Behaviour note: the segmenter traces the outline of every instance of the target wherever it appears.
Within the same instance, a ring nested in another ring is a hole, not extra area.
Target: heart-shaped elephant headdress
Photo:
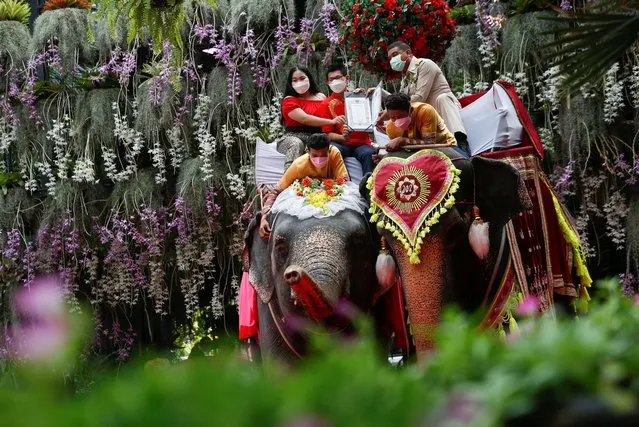
[[[370,191],[371,204],[369,211],[372,215],[370,221],[377,224],[378,228],[388,230],[403,244],[412,264],[420,263],[419,256],[423,238],[439,220],[440,216],[447,212],[455,203],[454,195],[459,186],[460,170],[455,167],[449,157],[438,151],[431,149],[424,149],[405,159],[388,157],[382,159],[367,182],[367,186]]]

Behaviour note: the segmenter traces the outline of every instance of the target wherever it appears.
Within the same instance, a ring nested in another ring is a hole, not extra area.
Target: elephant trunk
[[[319,320],[330,316],[333,312],[334,306],[328,300],[318,285],[303,268],[296,265],[288,267],[284,273],[284,277],[287,283],[295,294],[296,300],[300,302],[309,316],[315,320]]]
[[[416,265],[411,263],[405,249],[401,243],[392,238],[388,239],[400,269],[413,337],[418,359],[423,361],[433,347],[433,334],[439,322],[443,297],[443,287],[446,280],[445,257],[442,239],[438,236],[429,234],[424,237],[420,257],[422,262]]]

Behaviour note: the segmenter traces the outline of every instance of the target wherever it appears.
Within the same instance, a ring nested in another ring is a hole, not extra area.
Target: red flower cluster
[[[393,41],[400,40],[410,45],[415,56],[427,58],[436,61],[441,59],[455,36],[455,24],[448,14],[449,8],[445,0],[345,0],[342,4],[342,11],[345,18],[341,40],[352,59],[363,64],[366,71],[385,72],[391,77],[398,77],[391,69],[387,55],[387,48]]]
[[[87,9],[91,7],[91,4],[86,0],[47,0],[43,6],[42,11],[54,10],[66,8],[72,8]]]

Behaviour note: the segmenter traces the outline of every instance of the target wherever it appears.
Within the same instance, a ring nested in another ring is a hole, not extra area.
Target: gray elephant
[[[408,314],[418,359],[425,357],[433,347],[432,332],[439,322],[442,306],[453,302],[466,311],[473,312],[483,307],[489,312],[495,306],[494,313],[487,313],[495,318],[501,314],[498,308],[503,307],[503,297],[510,293],[501,288],[511,264],[509,244],[504,227],[512,217],[531,204],[519,173],[512,167],[504,162],[477,157],[470,160],[451,147],[434,150],[448,158],[459,171],[458,188],[454,195],[455,201],[422,238],[420,260],[418,264],[411,262],[405,243],[397,238],[398,234],[385,228],[379,232],[387,241],[395,259],[401,276]],[[477,206],[483,220],[489,223],[489,249],[486,257],[480,260],[469,244],[469,227],[472,221],[473,206]],[[379,164],[371,179],[371,184],[378,178],[383,187],[388,188],[388,177],[377,173],[383,163]],[[401,151],[388,154],[389,159],[406,158],[416,153]],[[371,188],[366,186],[367,176],[360,186],[363,195],[369,199]],[[422,170],[427,176],[435,171]],[[502,299],[494,304],[495,298]],[[401,164],[404,160],[395,162]]]
[[[375,247],[371,234],[371,228],[364,215],[366,205],[355,187],[352,191],[360,209],[345,208],[332,215],[300,219],[295,208],[291,212],[277,211],[279,198],[269,216],[272,231],[269,240],[261,238],[258,231],[260,213],[251,221],[245,237],[245,241],[249,256],[249,279],[258,296],[258,311],[260,334],[260,350],[263,357],[290,362],[302,357],[306,351],[307,333],[302,326],[306,324],[340,330],[347,326],[347,319],[341,318],[336,309],[341,300],[345,299],[364,314],[370,310],[377,291],[377,281],[375,277]]]

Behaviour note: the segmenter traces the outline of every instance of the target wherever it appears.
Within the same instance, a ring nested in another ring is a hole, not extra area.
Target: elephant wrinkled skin
[[[258,295],[258,310],[260,330],[260,345],[262,356],[290,362],[303,353],[306,341],[304,334],[299,331],[300,321],[330,327],[337,317],[334,310],[342,298],[346,297],[350,303],[363,312],[368,312],[377,284],[374,272],[374,263],[376,254],[371,236],[371,229],[362,214],[346,209],[331,217],[301,219],[282,213],[269,217],[272,229],[271,238],[267,240],[260,238],[256,225],[260,219],[259,213],[251,223],[247,232],[246,241],[250,259],[249,278]]]

